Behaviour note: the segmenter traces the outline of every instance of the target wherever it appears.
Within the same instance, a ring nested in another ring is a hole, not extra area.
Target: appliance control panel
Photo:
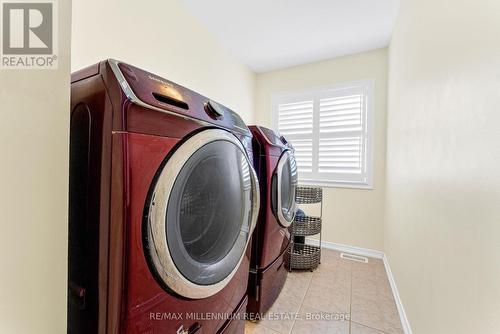
[[[281,135],[277,132],[271,129],[262,126],[258,126],[258,127],[262,133],[267,139],[269,143],[273,144],[273,145],[287,148],[291,147],[291,144],[287,141],[285,137]]]
[[[236,131],[247,135],[252,134],[241,118],[237,113],[221,104],[173,82],[159,76],[124,63],[118,63],[118,67],[124,78],[127,84],[138,99],[144,103],[153,107],[197,119]]]

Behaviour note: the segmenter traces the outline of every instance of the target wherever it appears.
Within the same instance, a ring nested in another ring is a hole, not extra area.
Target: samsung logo
[[[152,80],[160,83],[164,85],[166,85],[172,87],[172,84],[160,78],[155,77],[150,75],[148,75],[148,78]]]

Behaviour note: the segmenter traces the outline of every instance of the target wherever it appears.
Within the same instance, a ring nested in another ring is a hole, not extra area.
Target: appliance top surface
[[[258,140],[264,139],[266,144],[273,146],[278,147],[284,150],[292,148],[291,144],[287,141],[285,137],[280,135],[277,131],[263,126],[257,125],[252,125],[248,127]]]
[[[129,100],[136,104],[162,112],[176,114],[187,119],[194,119],[208,126],[213,125],[221,127],[247,135],[251,135],[251,132],[238,114],[225,106],[180,85],[154,74],[125,63],[114,60],[108,60],[110,66],[119,82],[122,89]]]

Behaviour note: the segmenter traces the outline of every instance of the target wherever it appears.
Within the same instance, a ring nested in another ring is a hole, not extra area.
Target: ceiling
[[[255,72],[263,72],[361,52],[387,46],[389,41],[397,13],[399,0],[255,0],[250,1],[236,0],[179,0],[184,6],[189,11],[203,23],[228,51],[232,53]]]

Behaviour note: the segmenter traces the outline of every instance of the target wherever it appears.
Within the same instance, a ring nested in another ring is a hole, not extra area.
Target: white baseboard
[[[321,242],[323,248],[335,250],[341,252],[350,253],[356,255],[369,257],[373,258],[382,259],[391,288],[397,308],[400,318],[403,329],[405,334],[413,334],[405,312],[398,292],[394,278],[389,265],[388,260],[384,252],[381,251],[358,247],[335,243],[326,241]],[[319,246],[319,240],[310,238],[306,238],[306,243],[309,244]]]
[[[375,258],[379,259],[383,259],[384,253],[381,251],[358,247],[335,243],[322,240],[322,248],[330,249],[342,252],[351,253],[357,255]],[[306,238],[306,243],[318,246],[319,244],[319,240],[310,238]]]
[[[388,260],[386,255],[384,253],[383,259],[384,265],[389,282],[393,293],[394,298],[398,311],[404,332],[406,334],[413,334],[408,320],[401,300],[396,285],[392,272],[390,268]]]

